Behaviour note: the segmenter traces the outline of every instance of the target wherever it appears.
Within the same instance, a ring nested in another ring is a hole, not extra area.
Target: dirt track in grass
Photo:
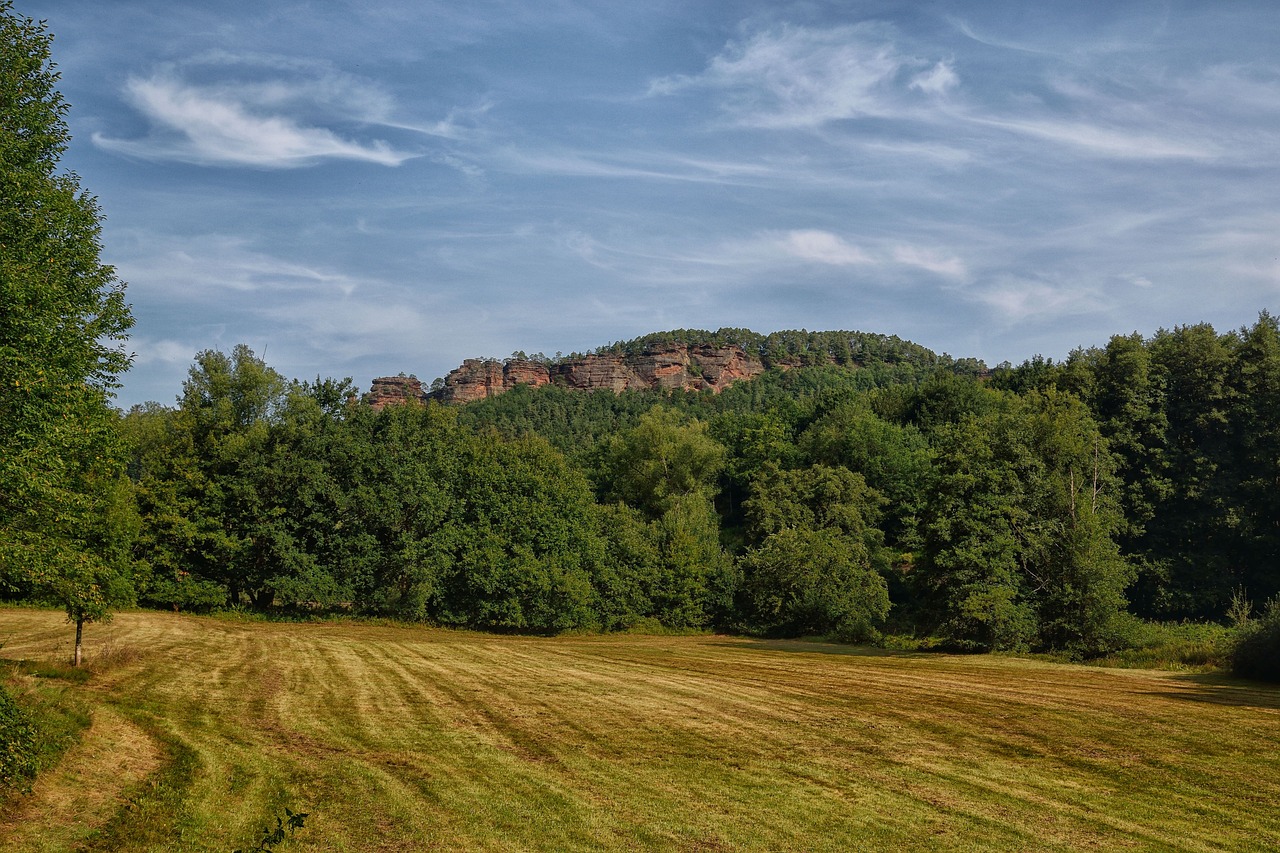
[[[124,771],[109,774],[128,800],[106,798],[93,812],[97,832],[66,830],[67,813],[53,810],[22,844],[0,842],[2,849],[219,850],[245,845],[286,806],[312,814],[287,850],[1080,850],[1268,850],[1280,847],[1280,690],[1213,677],[1064,666],[1012,658],[878,653],[835,646],[728,638],[623,636],[532,638],[349,624],[278,624],[138,613],[90,629],[88,649],[109,648],[113,660],[80,689],[103,720],[133,728],[146,749],[120,738],[120,765],[150,776],[136,785]],[[53,659],[65,653],[69,630],[57,612],[0,610],[5,657]],[[103,769],[90,761],[83,770],[48,777],[49,796]],[[155,766],[125,761],[148,748]]]

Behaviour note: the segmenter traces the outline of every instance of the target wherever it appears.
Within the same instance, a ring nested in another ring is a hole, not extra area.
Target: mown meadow
[[[71,635],[61,612],[3,608],[0,618],[6,673],[17,690],[56,689],[88,710],[93,721],[58,765],[41,773],[31,794],[12,798],[0,818],[4,850],[229,850],[248,847],[287,808],[309,814],[305,826],[279,848],[299,851],[444,850],[1080,850],[1270,850],[1280,845],[1280,689],[1213,675],[1093,668],[1009,656],[906,653],[807,642],[696,635],[513,636],[349,622],[284,623],[144,612],[123,613],[92,631],[85,645],[89,679],[63,680],[53,664],[68,657]]]

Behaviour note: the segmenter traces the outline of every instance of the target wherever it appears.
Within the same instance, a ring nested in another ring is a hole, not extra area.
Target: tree
[[[652,522],[654,538],[658,546],[659,564],[650,597],[656,618],[674,627],[700,627],[728,616],[736,586],[735,570],[720,546],[719,518],[713,505],[717,477],[725,462],[725,447],[710,437],[706,423],[696,420],[686,422],[679,412],[657,405],[639,418],[637,426],[614,437],[603,450],[601,492],[638,510]]]
[[[95,199],[81,190],[76,174],[56,171],[70,137],[65,118],[68,108],[56,86],[59,76],[51,59],[51,37],[42,25],[15,13],[9,0],[0,0],[0,306],[0,474],[0,585],[18,594],[55,600],[64,605],[80,636],[84,622],[105,618],[113,604],[128,597],[128,578],[115,539],[128,534],[129,524],[109,524],[120,478],[121,451],[110,396],[131,358],[121,349],[132,320],[115,269],[100,262],[100,213]]]
[[[806,530],[788,528],[770,535],[760,547],[751,550],[742,560],[746,590],[755,624],[764,630],[789,636],[834,633],[844,641],[863,641],[874,635],[874,628],[889,612],[889,599],[885,581],[871,566],[870,554],[864,543],[833,528]]]
[[[613,438],[604,451],[604,480],[612,496],[640,509],[654,519],[691,496],[710,497],[714,490],[716,477],[724,465],[726,448],[710,437],[705,422],[694,420],[687,422],[680,413],[664,406],[656,406],[641,417],[637,426]]]
[[[1117,487],[1106,446],[1084,405],[1068,394],[1031,392],[1024,398],[998,394],[990,411],[967,418],[940,430],[937,465],[925,512],[924,547],[917,578],[940,631],[955,643],[979,649],[1033,647],[1093,654],[1111,649],[1131,574],[1113,539],[1121,522],[1112,497]]]

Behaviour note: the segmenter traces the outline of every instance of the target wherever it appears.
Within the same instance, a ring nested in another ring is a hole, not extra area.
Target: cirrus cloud
[[[905,102],[909,89],[936,96],[957,85],[960,79],[949,63],[932,63],[905,56],[897,50],[884,26],[870,22],[819,29],[793,26],[758,33],[745,41],[727,44],[701,74],[668,76],[651,82],[649,95],[668,95],[689,89],[716,89],[724,94],[723,106],[735,125],[774,129],[818,127],[831,121],[899,115],[913,108]],[[924,68],[907,81],[900,79],[906,72]]]
[[[343,137],[328,128],[307,124],[282,112],[270,112],[302,99],[314,100],[314,86],[297,88],[282,80],[256,84],[237,90],[226,87],[193,85],[163,72],[150,78],[131,78],[124,89],[128,101],[153,124],[152,134],[142,139],[118,139],[95,133],[92,140],[100,148],[145,159],[165,159],[207,165],[288,168],[311,165],[326,159],[347,159],[393,167],[417,155],[397,150],[384,141],[361,142]]]

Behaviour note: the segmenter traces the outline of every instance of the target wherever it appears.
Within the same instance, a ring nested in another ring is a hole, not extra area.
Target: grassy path
[[[32,794],[17,801],[16,808],[0,817],[0,836],[5,850],[32,851],[72,849],[108,823],[127,801],[126,797],[161,766],[161,754],[156,744],[139,728],[108,707],[99,707],[95,712],[92,726],[58,766],[41,775],[33,787]]]
[[[412,628],[246,623],[158,614],[122,614],[111,626],[93,627],[88,645],[109,644],[116,660],[83,687],[102,719],[136,727],[160,757],[146,784],[87,841],[89,850],[227,850],[246,843],[286,805],[313,814],[288,850],[1050,850],[1268,850],[1280,848],[1280,691],[1205,677],[1063,666],[1008,658],[881,654],[827,646],[709,637],[510,638]],[[0,609],[0,632],[8,658],[60,656],[68,630],[57,613]],[[0,842],[2,849],[74,850],[76,833],[52,813],[36,833],[45,846]]]

